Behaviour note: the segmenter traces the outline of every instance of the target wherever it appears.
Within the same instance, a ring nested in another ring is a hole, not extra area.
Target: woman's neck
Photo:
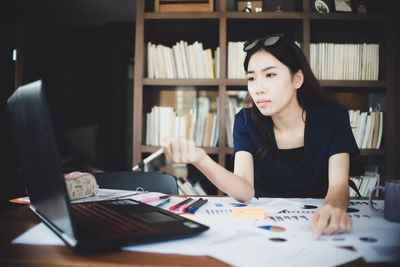
[[[272,119],[274,124],[274,129],[280,132],[289,130],[290,131],[304,127],[305,117],[305,113],[298,103],[296,98],[296,101],[290,105],[287,106],[283,109],[277,113],[271,116]]]

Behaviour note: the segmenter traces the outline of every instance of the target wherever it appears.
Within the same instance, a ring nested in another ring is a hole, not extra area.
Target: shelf
[[[163,20],[164,19],[217,19],[221,18],[234,19],[299,19],[313,19],[321,20],[319,19],[330,20],[381,20],[383,21],[386,19],[384,15],[378,14],[358,14],[354,13],[346,14],[339,13],[333,14],[322,14],[315,12],[304,13],[302,12],[268,12],[246,13],[231,11],[224,12],[222,11],[218,11],[214,12],[172,12],[168,13],[146,12],[144,14],[144,18],[147,19]]]
[[[143,85],[163,85],[190,86],[214,86],[212,85],[217,86],[221,84],[221,81],[218,79],[154,79],[144,78],[143,81]]]
[[[171,12],[165,13],[149,12],[145,12],[144,14],[144,18],[147,19],[163,20],[164,19],[214,19],[218,19],[220,16],[219,12]]]
[[[223,85],[232,86],[247,86],[247,79],[155,79],[143,78],[143,85],[182,85],[213,86]],[[341,80],[321,80],[320,82],[321,86],[326,87],[357,87],[380,88],[385,88],[387,84],[386,81],[361,81],[353,80],[349,81]]]
[[[145,12],[145,0],[137,0],[137,13],[136,30],[134,96],[133,114],[134,119],[133,164],[137,164],[142,158],[142,153],[152,153],[161,147],[142,145],[145,124],[143,113],[148,110],[149,103],[157,100],[156,96],[160,90],[175,90],[180,87],[193,87],[200,91],[211,91],[220,98],[221,103],[225,103],[232,90],[247,90],[247,79],[232,79],[226,78],[228,71],[228,42],[233,41],[242,41],[262,36],[269,32],[285,32],[293,39],[301,43],[302,49],[307,59],[310,60],[310,43],[328,42],[333,43],[378,43],[381,49],[379,56],[379,81],[353,80],[319,80],[320,85],[333,100],[343,104],[350,108],[356,107],[368,110],[368,99],[369,95],[385,98],[385,129],[383,139],[386,144],[395,144],[394,130],[396,126],[394,122],[396,104],[394,94],[395,89],[393,85],[394,73],[388,62],[394,50],[390,36],[390,18],[382,13],[368,14],[346,13],[338,13],[322,14],[309,10],[314,1],[308,0],[303,0],[301,5],[304,11],[296,12],[272,12],[246,13],[235,11],[227,11],[228,5],[226,0],[219,0],[219,11],[211,12],[162,13],[150,12]],[[177,40],[184,40],[188,42],[200,41],[208,48],[220,47],[220,79],[152,79],[144,77],[146,65],[146,45],[147,41],[172,46]],[[228,157],[233,153],[233,148],[227,147],[226,124],[222,122],[219,126],[219,147],[205,147],[204,151],[214,157],[221,166],[230,166]],[[359,156],[363,160],[370,157],[380,157],[384,161],[382,170],[383,176],[387,177],[394,172],[389,169],[395,160],[395,152],[393,148],[386,145],[385,149],[361,149]],[[226,109],[221,109],[219,120],[223,122],[227,119]],[[374,10],[377,12],[384,9],[378,0],[375,4],[381,8]],[[151,6],[147,4],[147,10],[150,11]]]
[[[359,156],[378,156],[382,157],[385,156],[385,150],[383,149],[360,149],[360,153]]]
[[[345,13],[341,13],[323,14],[315,12],[308,12],[310,13],[306,13],[305,17],[309,19],[314,19],[319,20],[323,19],[324,20],[362,20],[360,21],[367,20],[383,20],[381,21],[387,20],[385,16],[381,14],[363,14],[351,13],[347,14]]]
[[[378,88],[382,88],[386,87],[386,81],[373,81],[353,80],[349,81],[345,80],[320,80],[320,85],[324,87],[363,87]]]
[[[231,18],[236,19],[286,19],[284,20],[293,19],[304,19],[305,17],[304,13],[298,12],[262,12],[252,13],[232,12],[221,12],[226,18],[231,19]]]

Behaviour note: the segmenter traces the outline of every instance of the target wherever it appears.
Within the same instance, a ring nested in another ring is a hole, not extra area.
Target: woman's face
[[[294,105],[299,105],[297,100],[296,91],[301,85],[302,79],[300,85],[298,82],[298,75],[301,71],[294,75],[292,75],[288,67],[281,62],[271,54],[265,50],[261,49],[251,56],[249,61],[247,74],[248,78],[248,90],[251,97],[257,107],[263,115],[270,116],[278,114],[284,110]]]

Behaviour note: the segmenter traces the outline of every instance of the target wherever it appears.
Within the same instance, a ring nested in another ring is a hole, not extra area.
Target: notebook
[[[47,105],[44,85],[42,81],[37,81],[32,83],[19,87],[7,101],[18,152],[20,158],[29,197],[31,202],[30,209],[36,215],[71,248],[79,252],[91,252],[124,246],[139,243],[160,241],[186,237],[200,233],[208,229],[209,227],[157,207],[132,200],[124,199],[74,204],[70,203],[62,171],[57,143]]]

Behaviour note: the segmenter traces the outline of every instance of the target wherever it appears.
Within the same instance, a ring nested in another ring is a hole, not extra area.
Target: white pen
[[[163,148],[160,148],[160,149],[153,153],[148,157],[146,158],[142,161],[137,164],[139,165],[134,166],[132,169],[132,171],[134,171],[138,169],[143,167],[143,166],[151,161],[162,154],[163,152]]]

